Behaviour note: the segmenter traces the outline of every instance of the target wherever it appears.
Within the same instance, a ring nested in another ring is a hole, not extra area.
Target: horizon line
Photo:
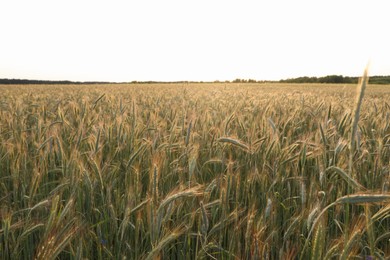
[[[55,83],[72,84],[70,83],[79,84],[124,84],[147,83],[263,83],[282,82],[284,81],[302,79],[319,79],[334,76],[341,77],[347,79],[359,79],[361,76],[347,76],[339,74],[330,74],[332,75],[320,76],[303,76],[287,78],[275,80],[268,80],[262,79],[262,80],[250,78],[238,78],[231,80],[217,80],[219,79],[211,80],[142,80],[120,81],[111,81],[83,80],[73,80],[65,79],[57,80],[39,79],[17,78],[0,78],[0,84],[4,84],[5,81],[10,84],[13,82],[19,82],[23,81],[27,83],[30,82],[45,83],[49,84],[51,83]],[[369,78],[378,77],[390,77],[390,75],[374,75]]]

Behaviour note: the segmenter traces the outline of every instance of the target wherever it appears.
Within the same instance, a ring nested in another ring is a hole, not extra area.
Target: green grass
[[[125,257],[129,259],[257,259],[303,259],[368,257],[383,258],[390,255],[389,183],[390,179],[390,86],[367,85],[363,99],[356,103],[356,85],[286,84],[206,84],[106,85],[0,86],[0,259],[117,259]]]

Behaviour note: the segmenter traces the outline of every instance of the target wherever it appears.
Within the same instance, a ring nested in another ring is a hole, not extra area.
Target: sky
[[[390,14],[390,2],[386,0],[360,1],[312,0],[235,1],[225,0],[163,0],[124,1],[76,0],[58,1],[52,0],[1,0],[0,8],[0,78],[12,78],[52,80],[99,81],[127,82],[132,81],[178,81],[182,80],[205,81],[243,79],[274,80],[305,76],[323,76],[330,75],[359,76],[370,61],[370,75],[390,75]]]

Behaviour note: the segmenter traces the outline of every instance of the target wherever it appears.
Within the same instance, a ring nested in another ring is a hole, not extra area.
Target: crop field
[[[363,101],[359,104],[357,85],[283,84],[184,83],[179,84],[59,85],[0,85],[0,259],[351,259],[382,259],[390,256],[390,85],[367,85]]]

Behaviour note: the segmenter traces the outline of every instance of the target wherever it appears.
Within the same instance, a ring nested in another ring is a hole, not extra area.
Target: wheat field
[[[386,258],[390,256],[390,86],[367,85],[361,105],[357,105],[357,85],[192,83],[178,84],[59,85],[34,85],[0,86],[0,258],[5,259],[350,259]]]

